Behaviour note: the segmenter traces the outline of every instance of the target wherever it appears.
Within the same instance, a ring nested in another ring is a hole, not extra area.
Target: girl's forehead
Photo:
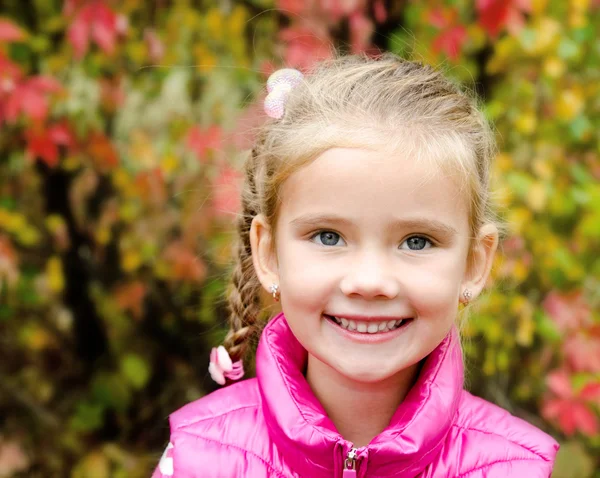
[[[299,209],[328,207],[333,208],[356,208],[364,212],[371,210],[376,211],[382,208],[391,208],[399,212],[410,209],[413,214],[419,211],[444,214],[455,214],[466,213],[466,201],[457,179],[444,173],[437,165],[425,159],[384,152],[361,149],[335,148],[328,150],[313,161],[290,175],[283,185],[281,191],[282,204],[291,214]]]

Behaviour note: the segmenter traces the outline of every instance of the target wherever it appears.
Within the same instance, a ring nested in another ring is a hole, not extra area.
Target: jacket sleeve
[[[173,443],[169,442],[151,478],[169,478],[173,477],[173,455],[172,457],[173,449]]]

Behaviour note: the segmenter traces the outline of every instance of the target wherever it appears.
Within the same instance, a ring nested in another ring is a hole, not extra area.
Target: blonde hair
[[[387,53],[375,59],[361,55],[343,56],[319,63],[289,95],[282,119],[267,122],[259,132],[255,146],[245,165],[245,182],[242,192],[242,211],[237,224],[237,255],[228,291],[230,329],[224,343],[234,361],[244,358],[252,340],[258,336],[265,322],[260,320],[262,288],[253,267],[249,233],[253,217],[262,213],[274,230],[277,224],[278,193],[284,181],[292,174],[330,148],[343,147],[390,151],[420,160],[431,161],[443,172],[456,179],[461,191],[468,198],[471,239],[482,224],[491,222],[501,226],[491,206],[489,187],[491,165],[496,152],[494,133],[481,111],[475,96],[465,92],[434,68]]]

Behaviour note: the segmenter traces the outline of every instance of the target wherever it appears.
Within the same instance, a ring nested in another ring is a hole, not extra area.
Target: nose
[[[392,269],[389,258],[379,254],[371,252],[355,256],[351,260],[352,264],[340,282],[340,289],[347,297],[358,296],[370,299],[378,298],[387,299],[394,299],[399,293],[401,287],[397,276]]]

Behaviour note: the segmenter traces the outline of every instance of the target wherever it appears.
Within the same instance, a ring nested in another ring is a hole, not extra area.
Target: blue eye
[[[341,245],[345,244],[343,240],[340,235],[332,231],[321,231],[313,235],[311,239],[316,240],[318,244],[326,246],[334,246]],[[338,243],[341,241],[343,244]]]
[[[433,247],[432,241],[422,236],[411,236],[403,243],[407,244],[410,250],[417,251],[426,249],[427,242]]]

